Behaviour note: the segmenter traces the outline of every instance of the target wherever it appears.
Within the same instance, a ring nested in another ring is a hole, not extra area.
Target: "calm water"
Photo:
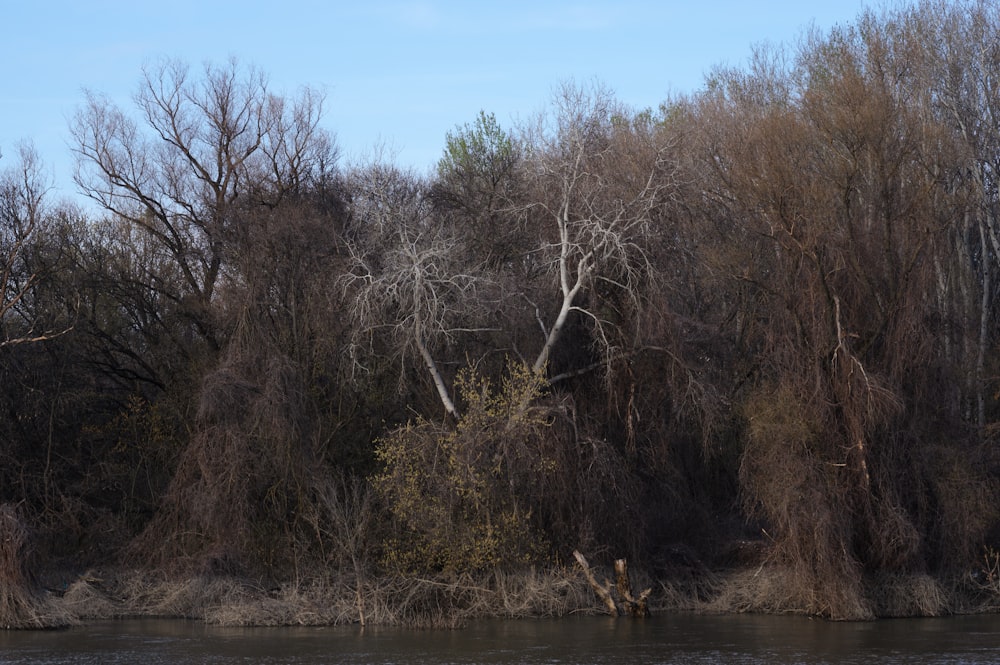
[[[1000,662],[1000,616],[889,620],[870,623],[833,623],[796,617],[735,616],[729,617],[674,615],[636,621],[591,617],[538,621],[489,621],[453,631],[421,631],[394,629],[328,628],[239,629],[214,627],[180,620],[138,620],[96,624],[58,632],[0,632],[0,664],[47,663],[156,665],[181,663],[244,664],[272,663],[321,664],[428,664],[433,665],[510,663],[539,664],[612,664],[616,665],[730,663],[984,664]]]

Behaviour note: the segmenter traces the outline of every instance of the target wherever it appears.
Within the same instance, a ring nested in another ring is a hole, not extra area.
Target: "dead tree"
[[[591,570],[586,558],[578,551],[574,551],[574,556],[579,564],[585,577],[609,613],[615,616],[628,616],[637,618],[649,616],[648,603],[648,598],[651,593],[651,588],[644,589],[637,598],[633,595],[628,574],[627,561],[623,559],[617,559],[614,564],[616,582],[614,586],[606,579],[603,584],[599,583]]]

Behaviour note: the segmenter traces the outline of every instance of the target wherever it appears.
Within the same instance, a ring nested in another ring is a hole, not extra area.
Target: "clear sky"
[[[598,80],[614,91],[620,100],[635,107],[655,107],[671,94],[696,91],[715,64],[742,66],[756,43],[793,44],[810,25],[822,30],[853,22],[868,3],[858,0],[811,2],[800,0],[508,0],[501,2],[469,0],[327,0],[166,0],[0,0],[0,148],[6,156],[0,165],[10,164],[18,140],[32,139],[51,173],[57,197],[74,196],[68,122],[88,89],[103,93],[130,110],[143,62],[163,56],[182,59],[198,69],[206,60],[220,64],[232,56],[267,73],[272,90],[290,92],[305,84],[326,91],[326,127],[335,133],[346,163],[364,158],[379,142],[389,147],[397,164],[426,172],[441,155],[447,130],[474,120],[480,108],[492,113],[507,128],[543,108],[559,82]]]

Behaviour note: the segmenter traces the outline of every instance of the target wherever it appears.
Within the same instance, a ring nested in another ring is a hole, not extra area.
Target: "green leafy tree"
[[[452,215],[457,226],[467,239],[474,257],[491,267],[503,267],[525,249],[523,230],[512,210],[523,183],[517,169],[523,158],[523,146],[512,135],[501,127],[494,115],[481,111],[475,122],[447,133],[444,153],[437,165],[437,178],[428,195],[437,208]]]

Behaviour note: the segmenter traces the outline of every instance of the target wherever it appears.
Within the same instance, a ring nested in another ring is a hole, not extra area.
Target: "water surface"
[[[876,622],[836,623],[799,617],[753,616],[702,616],[682,614],[655,617],[645,620],[618,620],[602,617],[582,617],[551,620],[483,621],[459,630],[420,630],[349,627],[323,628],[227,628],[180,620],[133,620],[95,624],[59,631],[0,632],[0,665],[82,663],[145,665],[170,665],[182,663],[245,664],[286,663],[313,665],[324,664],[491,664],[495,663],[605,665],[734,663],[739,664],[982,664],[1000,662],[1000,617],[994,615],[932,619],[881,620]]]

